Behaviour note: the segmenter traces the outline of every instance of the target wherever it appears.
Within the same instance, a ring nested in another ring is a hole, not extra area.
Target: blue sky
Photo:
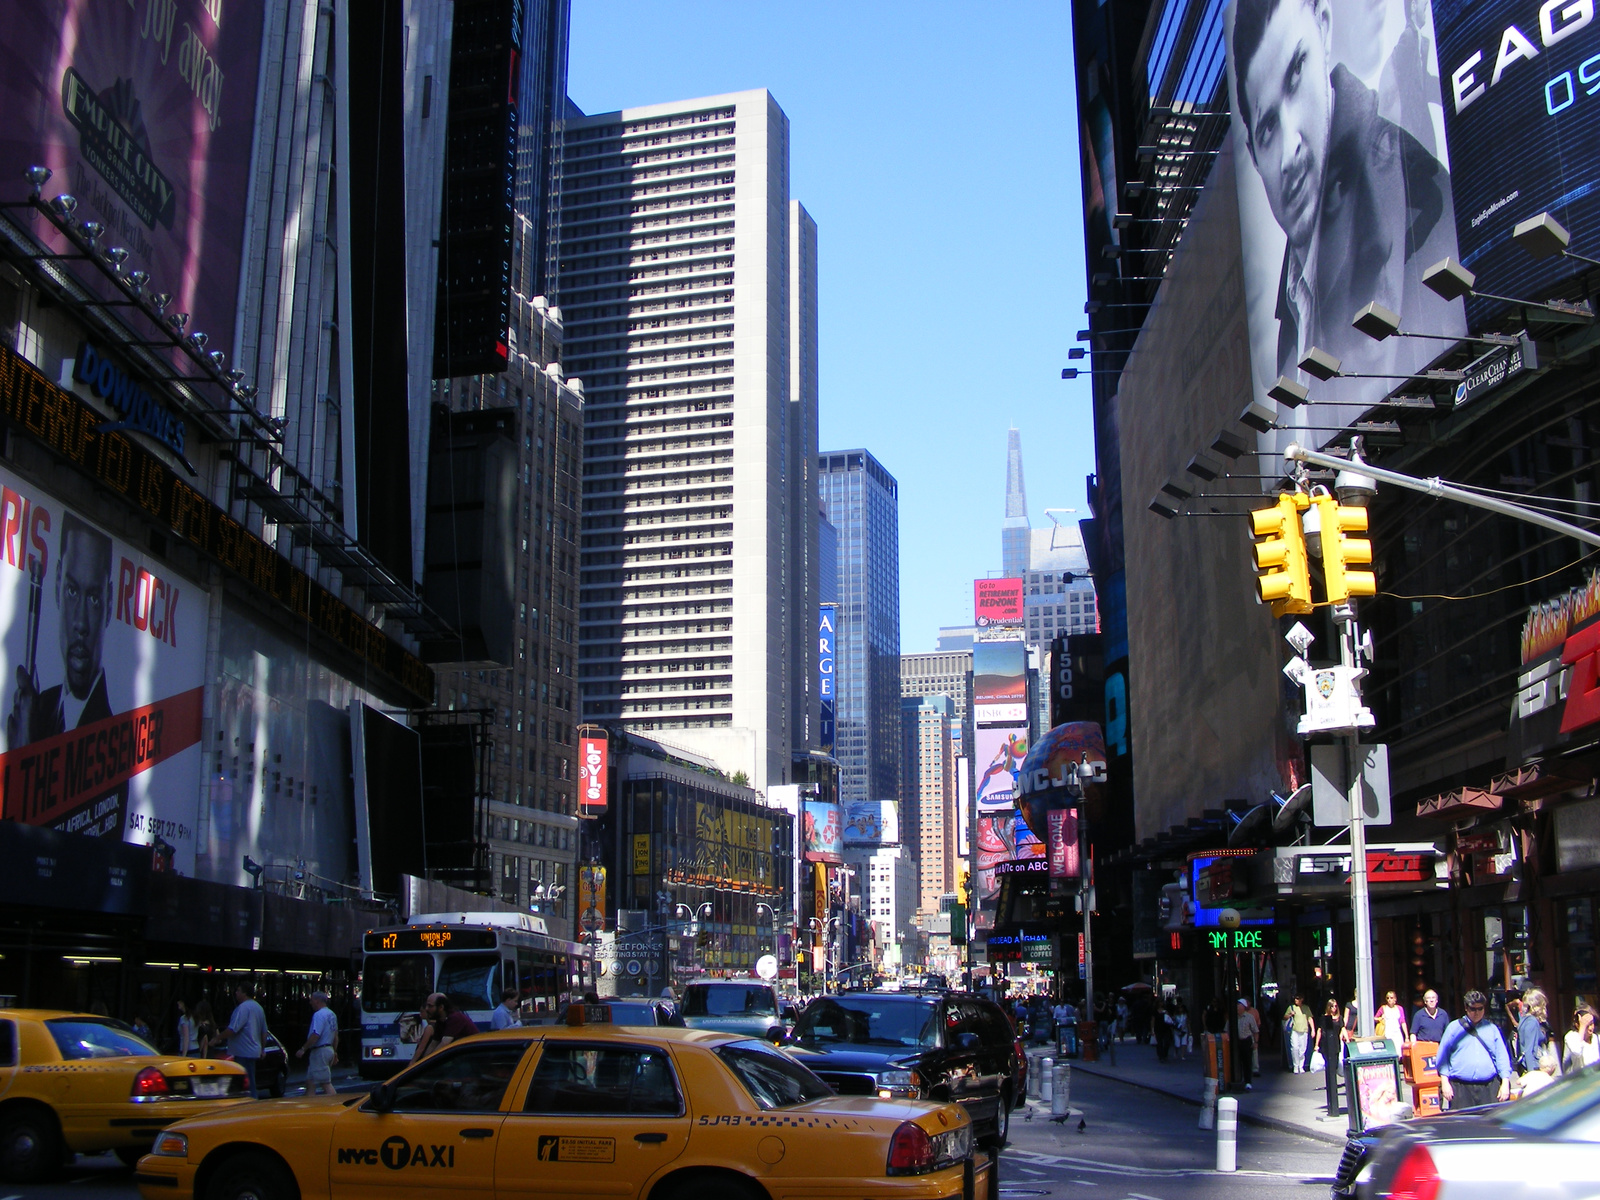
[[[900,482],[901,644],[905,652],[933,649],[939,626],[971,622],[971,580],[999,570],[1007,427],[1021,430],[1031,520],[1045,526],[1045,507],[1086,509],[1084,479],[1094,466],[1087,380],[1059,379],[1083,320],[1084,276],[1069,7],[1066,3],[810,2],[802,5],[753,0],[573,0],[569,93],[589,113],[761,87],[772,92],[791,122],[791,191],[818,221],[821,449],[867,447]]]

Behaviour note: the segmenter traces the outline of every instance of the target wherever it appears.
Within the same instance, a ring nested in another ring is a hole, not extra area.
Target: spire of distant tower
[[[1002,534],[1002,575],[1009,578],[1019,576],[1028,570],[1031,534],[1027,511],[1019,431],[1013,428],[1008,431],[1006,503]]]
[[[1025,490],[1019,431],[1012,427],[1008,432],[1006,501],[1005,515],[1008,520],[1012,518],[1022,518],[1025,527],[1027,522]]]

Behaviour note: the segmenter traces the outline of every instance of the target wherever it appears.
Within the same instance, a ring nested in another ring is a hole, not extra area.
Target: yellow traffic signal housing
[[[1273,507],[1251,512],[1252,530],[1257,540],[1254,547],[1257,571],[1256,589],[1259,602],[1270,603],[1274,617],[1290,614],[1303,614],[1312,612],[1311,590],[1307,554],[1300,514],[1309,504],[1309,498],[1300,493],[1281,494]]]
[[[1372,596],[1376,594],[1375,574],[1369,570],[1350,570],[1350,564],[1372,564],[1372,547],[1369,539],[1346,537],[1346,531],[1365,532],[1368,528],[1368,513],[1364,507],[1342,506],[1331,496],[1321,495],[1314,498],[1320,517],[1322,556],[1327,600],[1333,604],[1344,604],[1351,596]]]

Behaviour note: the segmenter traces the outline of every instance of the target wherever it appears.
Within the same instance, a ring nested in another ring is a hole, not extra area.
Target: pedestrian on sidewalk
[[[328,995],[319,989],[311,994],[312,1012],[307,1040],[296,1053],[296,1057],[307,1061],[307,1092],[329,1095],[337,1094],[330,1074],[336,1061],[338,1030],[337,1016],[329,1005]]]
[[[1185,1002],[1181,998],[1177,1001],[1174,1021],[1174,1033],[1175,1043],[1180,1061],[1188,1061],[1192,1052],[1193,1036],[1189,1013]]]
[[[241,981],[235,988],[236,1005],[231,1015],[228,1027],[215,1035],[215,1041],[227,1043],[232,1053],[233,1060],[246,1071],[248,1095],[256,1099],[256,1069],[263,1051],[267,1030],[264,1010],[254,997],[253,984]]]
[[[1548,1040],[1544,1045],[1536,1069],[1523,1074],[1520,1080],[1522,1097],[1531,1095],[1555,1080],[1561,1073],[1555,1043]]]
[[[1573,1028],[1566,1034],[1562,1067],[1564,1072],[1580,1070],[1600,1060],[1600,1042],[1596,1038],[1595,1017],[1591,1006],[1581,997],[1574,1002]]]
[[[1542,1054],[1550,1041],[1550,1032],[1547,1021],[1548,1013],[1548,998],[1540,988],[1528,989],[1523,998],[1523,1011],[1516,1030],[1516,1053],[1520,1070],[1525,1074],[1539,1072]]]
[[[1407,1033],[1405,1013],[1398,1003],[1396,992],[1391,989],[1385,992],[1384,1002],[1375,1012],[1375,1037],[1392,1040],[1397,1047],[1404,1046],[1407,1041]]]
[[[1157,1010],[1154,1020],[1155,1024],[1154,1035],[1155,1047],[1158,1061],[1167,1062],[1174,1038],[1174,1019],[1170,1010],[1164,1007]]]
[[[1344,1029],[1339,1002],[1331,997],[1327,1000],[1325,1013],[1316,1026],[1314,1050],[1323,1056],[1327,1109],[1329,1117],[1342,1115],[1339,1100],[1339,1071]]]
[[[1296,994],[1285,1018],[1289,1033],[1291,1073],[1304,1073],[1309,1056],[1308,1045],[1312,1037],[1314,1021],[1311,1012],[1302,995]]]
[[[195,1030],[195,1025],[186,1002],[180,999],[176,1002],[179,1015],[177,1023],[177,1053],[181,1056],[186,1057],[196,1055],[198,1042]]]
[[[1236,1079],[1241,1082],[1245,1091],[1253,1090],[1252,1080],[1256,1049],[1256,1039],[1259,1033],[1259,1024],[1247,1000],[1241,996],[1238,1000],[1238,1013],[1236,1019],[1237,1043],[1235,1047]]]
[[[193,1012],[194,1030],[196,1051],[199,1057],[211,1057],[216,1043],[217,1029],[215,1019],[209,1002],[203,998],[196,1003]]]
[[[1486,998],[1481,991],[1473,990],[1464,995],[1465,1016],[1449,1025],[1439,1045],[1436,1062],[1441,1081],[1441,1097],[1451,1111],[1505,1101],[1510,1095],[1511,1059],[1498,1026],[1485,1016]]]
[[[1418,1041],[1439,1043],[1450,1023],[1449,1014],[1439,1006],[1439,997],[1437,992],[1430,988],[1424,993],[1423,1006],[1414,1013],[1410,1025],[1410,1032],[1413,1042]]]

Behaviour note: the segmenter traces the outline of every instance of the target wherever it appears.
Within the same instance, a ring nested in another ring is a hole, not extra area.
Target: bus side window
[[[532,1001],[533,989],[533,953],[527,946],[517,947],[517,984],[519,995],[519,1005],[525,1009],[529,1007]]]

